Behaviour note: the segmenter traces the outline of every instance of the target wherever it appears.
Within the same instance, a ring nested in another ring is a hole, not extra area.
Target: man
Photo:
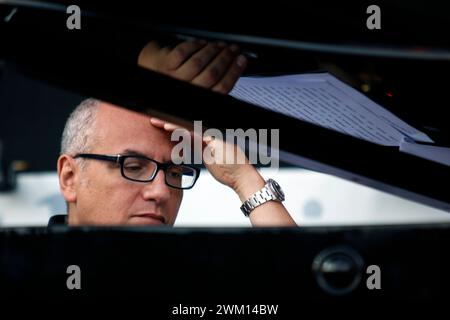
[[[171,156],[174,143],[170,138],[170,133],[176,127],[162,120],[89,98],[78,106],[67,121],[62,140],[61,155],[58,160],[57,167],[61,192],[67,204],[68,212],[68,222],[69,226],[93,225],[174,225],[183,196],[183,190],[193,187],[198,176],[197,169],[187,166],[173,164]],[[245,68],[246,60],[238,52],[238,48],[220,43],[213,44],[200,41],[182,43],[173,49],[162,48],[152,42],[143,49],[138,60],[139,65],[223,93],[228,93]],[[233,189],[244,203],[267,184],[251,163],[239,164],[226,164],[217,159],[210,163],[205,163],[206,167],[215,179]],[[257,226],[295,226],[295,223],[280,201],[266,201],[256,204],[246,205],[252,225]],[[205,139],[203,144],[212,150],[212,156],[217,148],[230,147],[217,140]]]

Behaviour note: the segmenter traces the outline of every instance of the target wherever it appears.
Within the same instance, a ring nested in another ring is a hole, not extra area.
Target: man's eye
[[[181,178],[182,176],[182,172],[170,172],[171,177],[176,178]]]
[[[130,171],[138,171],[143,170],[143,166],[139,165],[127,165],[126,167],[125,165],[125,170]]]

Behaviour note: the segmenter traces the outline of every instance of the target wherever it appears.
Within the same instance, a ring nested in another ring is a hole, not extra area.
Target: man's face
[[[122,177],[119,164],[98,160],[84,159],[85,167],[77,171],[75,180],[76,202],[70,206],[69,225],[157,225],[162,223],[151,215],[157,215],[162,217],[166,225],[173,225],[179,209],[183,195],[182,190],[169,187],[165,183],[164,171],[160,170],[153,181],[148,183],[133,182]],[[151,125],[149,117],[141,114],[132,112],[125,109],[104,103],[100,103],[94,126],[94,138],[95,144],[91,146],[89,153],[110,155],[123,154],[140,154],[160,162],[167,162],[171,160],[171,153],[173,144],[168,133]]]

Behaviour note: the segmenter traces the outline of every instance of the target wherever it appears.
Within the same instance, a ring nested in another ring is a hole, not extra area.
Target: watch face
[[[285,197],[284,193],[278,183],[274,180],[271,179],[269,180],[271,188],[279,199],[282,201],[284,201]]]

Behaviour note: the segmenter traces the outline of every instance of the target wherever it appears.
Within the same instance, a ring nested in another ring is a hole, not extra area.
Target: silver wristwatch
[[[272,179],[268,179],[264,187],[260,190],[254,193],[249,199],[244,202],[240,208],[244,215],[248,217],[252,210],[266,202],[271,201],[277,201],[281,202],[285,200],[285,196],[284,193],[279,185],[276,181]]]

